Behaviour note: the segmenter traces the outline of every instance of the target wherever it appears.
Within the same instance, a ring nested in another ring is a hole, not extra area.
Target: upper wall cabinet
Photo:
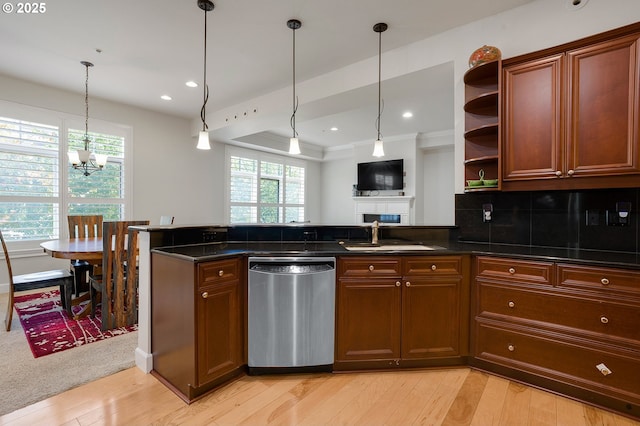
[[[464,77],[465,89],[465,181],[476,180],[481,185],[474,186],[466,185],[465,190],[470,191],[495,190],[499,188],[499,82],[501,62],[499,60],[478,65],[467,71]]]
[[[640,23],[552,49],[507,60],[503,63],[502,112],[502,188],[506,190],[561,189],[574,189],[616,187],[635,187],[640,185]]]

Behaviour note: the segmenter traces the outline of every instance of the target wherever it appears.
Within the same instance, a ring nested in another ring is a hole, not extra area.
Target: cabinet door
[[[503,68],[504,101],[503,106],[503,178],[505,181],[550,178],[557,178],[556,173],[561,173],[563,158],[562,102],[564,54],[551,56]]]
[[[640,141],[638,132],[639,122],[638,110],[640,106],[638,82],[640,78],[639,40],[637,35],[602,43],[568,52],[569,91],[571,95],[568,107],[568,169],[567,173],[573,177],[640,173],[638,146]]]
[[[199,288],[197,297],[197,352],[198,387],[238,368],[241,364],[242,340],[239,281],[231,281],[230,282]]]
[[[400,359],[400,329],[401,325],[400,300],[401,289],[399,280],[393,279],[368,279],[356,280],[339,280],[337,295],[337,310],[336,361],[350,361]]]
[[[417,359],[460,355],[460,313],[459,309],[460,301],[460,287],[461,279],[457,277],[441,277],[432,279],[407,277],[402,290],[402,359]]]

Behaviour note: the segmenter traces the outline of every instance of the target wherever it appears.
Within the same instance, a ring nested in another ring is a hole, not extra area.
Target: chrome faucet
[[[372,241],[371,241],[374,245],[378,244],[378,236],[379,224],[377,220],[374,220],[372,224]]]

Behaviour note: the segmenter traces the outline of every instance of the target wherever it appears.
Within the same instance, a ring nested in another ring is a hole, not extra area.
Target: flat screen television
[[[403,159],[380,161],[364,163],[358,163],[357,180],[357,190],[362,191],[389,190],[402,190],[404,185]]]

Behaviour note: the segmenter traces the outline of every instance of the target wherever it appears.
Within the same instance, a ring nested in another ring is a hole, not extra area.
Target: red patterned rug
[[[124,334],[137,330],[137,324],[132,326],[119,328],[101,332],[101,320],[99,308],[95,318],[86,317],[79,320],[74,320],[68,317],[67,313],[61,308],[59,290],[48,291],[15,297],[15,308],[33,354],[35,358]],[[74,312],[80,310],[82,306],[74,306]]]

